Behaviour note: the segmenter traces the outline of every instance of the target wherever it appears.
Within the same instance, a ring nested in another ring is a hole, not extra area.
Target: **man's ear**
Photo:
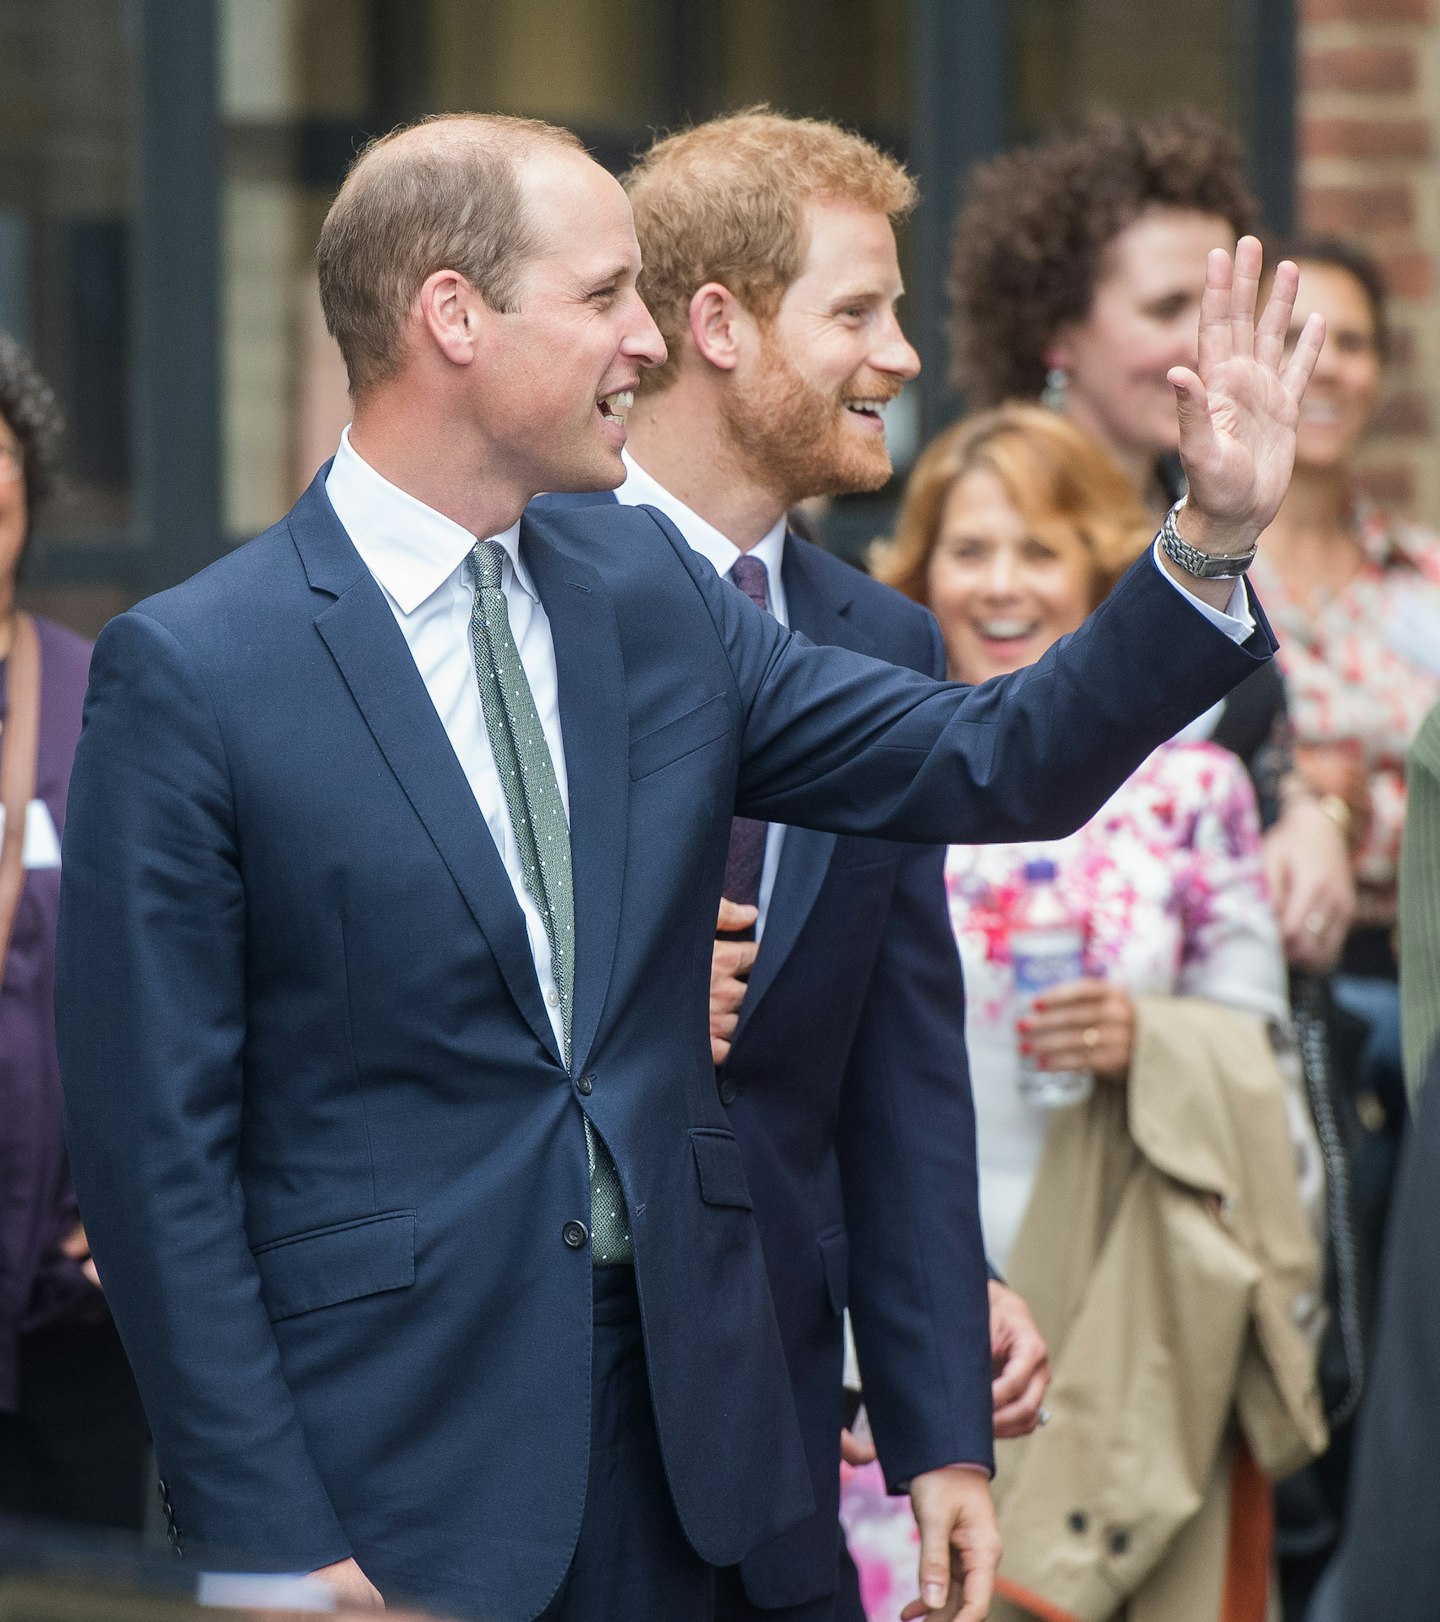
[[[731,291],[718,282],[707,282],[693,294],[689,308],[689,330],[692,343],[701,359],[720,370],[733,371],[739,363],[743,330],[754,321]]]
[[[445,359],[456,365],[470,365],[483,347],[486,317],[490,312],[482,296],[464,276],[453,270],[443,269],[426,278],[417,297],[416,311],[421,327]]]

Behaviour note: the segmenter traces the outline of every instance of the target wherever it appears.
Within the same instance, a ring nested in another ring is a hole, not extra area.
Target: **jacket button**
[[[589,1095],[593,1092],[594,1076],[590,1073],[584,1073],[576,1080],[576,1087],[579,1093],[585,1096]]]
[[[1130,1545],[1130,1540],[1128,1532],[1122,1529],[1116,1529],[1109,1534],[1108,1545],[1110,1553],[1118,1558],[1127,1552]]]
[[[565,1223],[562,1232],[564,1243],[570,1248],[577,1250],[585,1246],[589,1238],[588,1230],[584,1223],[577,1220],[570,1220]]]
[[[726,1106],[733,1104],[738,1094],[738,1090],[734,1082],[727,1078],[720,1083],[719,1090],[720,1101]]]
[[[1070,1531],[1078,1535],[1082,1535],[1087,1531],[1088,1521],[1086,1515],[1082,1512],[1077,1510],[1069,1514],[1066,1521]]]

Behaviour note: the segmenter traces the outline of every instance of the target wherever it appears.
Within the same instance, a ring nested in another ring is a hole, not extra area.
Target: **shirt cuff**
[[[987,1465],[969,1461],[957,1461],[951,1465],[945,1467],[961,1469],[970,1472],[979,1474],[987,1480],[992,1480],[995,1472]],[[913,1485],[909,1480],[898,1484],[898,1491],[908,1493]]]
[[[1236,577],[1230,599],[1224,612],[1218,610],[1192,593],[1167,569],[1162,561],[1158,537],[1152,549],[1152,556],[1156,567],[1167,582],[1193,605],[1202,616],[1235,643],[1242,645],[1255,633],[1256,624],[1249,602],[1249,596],[1244,577]]]

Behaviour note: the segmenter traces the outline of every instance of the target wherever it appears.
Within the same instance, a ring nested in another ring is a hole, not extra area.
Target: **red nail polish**
[[[1019,1044],[1019,1050],[1022,1055],[1029,1055],[1033,1050],[1033,1043],[1028,1040],[1022,1039]]]

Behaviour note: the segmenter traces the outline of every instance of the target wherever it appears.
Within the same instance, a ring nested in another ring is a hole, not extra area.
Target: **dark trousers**
[[[837,1592],[803,1604],[772,1609],[759,1607],[748,1598],[738,1566],[726,1568],[717,1573],[716,1622],[865,1622],[865,1614],[861,1600],[858,1573],[841,1533],[839,1547],[839,1580]]]
[[[664,1474],[647,1376],[634,1274],[628,1266],[594,1270],[594,1329],[592,1375],[591,1448],[585,1507],[575,1556],[560,1589],[538,1622],[650,1622],[669,1617],[686,1622],[713,1622],[715,1571],[692,1550],[681,1528]]]
[[[840,1582],[834,1594],[825,1594],[824,1599],[813,1599],[802,1606],[782,1606],[775,1612],[753,1602],[744,1588],[738,1565],[729,1565],[715,1577],[715,1622],[864,1622],[864,1607],[859,1600],[859,1573],[845,1543],[845,1533],[840,1533]]]
[[[148,1471],[149,1434],[128,1363],[113,1324],[105,1317],[92,1321],[64,1321],[31,1332],[22,1338],[18,1413],[0,1413],[0,1514],[138,1530],[143,1522]]]

